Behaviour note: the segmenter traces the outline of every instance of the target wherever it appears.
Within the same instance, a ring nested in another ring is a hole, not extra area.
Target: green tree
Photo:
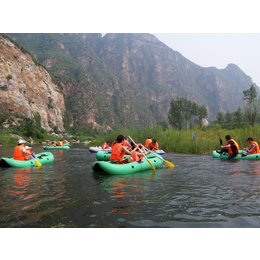
[[[225,121],[224,113],[221,111],[219,111],[217,117],[217,123],[220,125],[222,125]]]
[[[186,98],[181,97],[177,97],[176,100],[172,98],[171,105],[168,116],[169,123],[174,127],[180,130],[189,126],[191,127],[195,124],[200,127],[202,127],[203,118],[206,118],[208,115],[207,109],[203,106],[200,106],[194,102],[191,101]]]
[[[229,109],[225,114],[225,119],[226,123],[232,123],[233,121],[233,115],[230,111]]]
[[[242,111],[241,107],[238,107],[237,111],[234,112],[234,122],[237,123],[237,124],[239,128],[241,127],[244,116],[243,112]]]
[[[252,128],[253,128],[259,113],[260,103],[259,99],[257,99],[257,93],[256,89],[253,84],[250,88],[250,89],[243,91],[244,97],[244,103],[245,115],[247,118]]]
[[[180,97],[182,98],[177,97],[176,100],[172,99],[170,106],[171,106],[169,111],[168,118],[170,124],[174,127],[180,130],[184,128],[185,124],[184,107],[184,98]]]

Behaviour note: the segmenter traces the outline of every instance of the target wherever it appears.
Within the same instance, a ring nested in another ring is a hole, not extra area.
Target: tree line
[[[173,98],[171,102],[168,117],[169,124],[173,126],[175,128],[181,130],[188,127],[199,126],[197,127],[202,127],[204,118],[207,118],[208,114],[207,110],[205,106],[201,106],[196,103],[191,101],[186,98],[181,97],[177,97],[176,99]]]
[[[171,126],[176,129],[181,130],[190,127],[196,126],[200,128],[203,126],[203,119],[205,119],[209,116],[207,110],[205,106],[201,106],[191,101],[186,98],[181,97],[177,97],[176,99],[173,98],[170,105],[170,109],[168,115],[168,121]],[[240,107],[234,112],[226,111],[226,113],[219,111],[213,124],[218,124],[222,126],[226,126],[232,124],[236,127],[241,128],[243,122],[248,122],[253,129],[255,123],[257,122],[260,110],[260,99],[257,98],[257,93],[256,89],[253,84],[251,87],[243,92],[244,97],[243,98],[244,102],[243,109]]]

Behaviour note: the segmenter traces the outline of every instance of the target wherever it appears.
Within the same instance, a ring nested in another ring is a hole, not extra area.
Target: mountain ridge
[[[204,68],[185,58],[181,53],[173,50],[150,34],[106,34],[102,38],[102,34],[8,34],[8,36],[27,48],[48,70],[52,76],[60,82],[60,88],[64,96],[66,109],[64,117],[65,126],[89,127],[104,130],[114,129],[118,127],[138,127],[155,125],[159,121],[167,121],[167,115],[172,98],[182,96],[207,107],[211,121],[217,115],[218,111],[234,111],[243,104],[243,90],[248,89],[253,84],[252,79],[248,76],[235,64],[228,64],[225,69],[220,70],[214,67]]]

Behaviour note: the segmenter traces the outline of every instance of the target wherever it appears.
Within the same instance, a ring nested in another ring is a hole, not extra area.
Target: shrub
[[[7,74],[9,75],[5,78],[8,80],[12,79],[12,75],[11,74]]]

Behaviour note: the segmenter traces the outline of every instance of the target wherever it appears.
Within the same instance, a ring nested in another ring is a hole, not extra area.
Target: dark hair
[[[230,135],[226,135],[225,139],[228,140],[232,139],[231,138],[231,136]]]
[[[253,141],[253,139],[254,138],[250,137],[246,140],[249,141],[249,140]]]
[[[118,143],[120,143],[126,138],[122,135],[118,135],[116,139],[117,144]]]

